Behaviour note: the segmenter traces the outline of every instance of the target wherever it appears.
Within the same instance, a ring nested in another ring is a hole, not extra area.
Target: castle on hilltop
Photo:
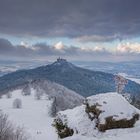
[[[67,60],[60,57],[58,59],[57,57],[57,62],[66,62]]]

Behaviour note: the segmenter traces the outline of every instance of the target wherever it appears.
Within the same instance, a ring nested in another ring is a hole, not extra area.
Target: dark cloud
[[[6,52],[12,51],[13,50],[13,46],[12,45],[8,40],[1,38],[0,39],[0,54]]]
[[[138,0],[79,0],[0,0],[0,29],[1,33],[9,34],[17,36],[18,35],[25,36],[52,37],[60,37],[79,38],[83,38],[83,36],[90,36],[86,41],[110,41],[116,39],[123,39],[128,38],[135,37],[140,35],[140,7],[139,9],[140,1]],[[97,35],[99,39],[92,37]]]
[[[30,45],[27,43],[23,42],[19,45],[14,45],[7,40],[5,39],[0,39],[0,58],[8,59],[13,60],[11,59],[22,60],[28,60],[37,59],[35,60],[44,59],[48,59],[49,60],[53,58],[54,59],[58,58],[59,57],[66,58],[70,60],[75,60],[94,61],[122,61],[135,60],[139,60],[140,56],[140,43],[129,43],[119,44],[117,47],[116,45],[115,51],[112,51],[106,48],[97,46],[90,48],[85,47],[83,48],[72,46],[66,46],[60,42],[59,42],[53,46],[49,45],[46,43],[39,43],[31,45]]]
[[[4,57],[5,57],[5,59],[8,57],[22,57],[34,55],[34,51],[33,53],[32,48],[27,48],[26,46],[20,45],[14,45],[9,41],[6,39],[1,38],[0,41],[0,55]]]
[[[4,56],[6,58],[8,56],[12,58],[12,57],[25,58],[23,59],[30,58],[39,58],[43,57],[58,56],[66,57],[68,56],[72,57],[75,56],[90,55],[107,54],[108,52],[107,50],[98,48],[94,49],[89,49],[81,48],[73,46],[66,46],[60,43],[57,43],[57,45],[52,46],[45,43],[39,43],[31,45],[29,45],[26,43],[22,42],[22,44],[20,45],[15,45],[11,44],[8,40],[4,39],[0,39],[0,55]],[[58,45],[63,45],[63,47],[61,48],[62,47]]]
[[[107,42],[117,39],[121,39],[117,37],[120,37],[116,35],[112,36],[114,35],[110,36],[105,35],[107,36],[102,35],[104,36],[98,35],[89,35],[83,36],[85,35],[79,37],[78,36],[75,40],[79,42]]]

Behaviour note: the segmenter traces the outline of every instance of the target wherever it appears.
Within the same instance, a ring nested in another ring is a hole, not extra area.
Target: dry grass
[[[113,119],[113,116],[107,117],[105,120],[105,124],[98,124],[98,126],[97,126],[99,130],[100,131],[105,132],[105,131],[110,129],[125,128],[129,128],[134,127],[134,123],[135,124],[138,119],[139,121],[139,114],[135,114],[131,119],[127,120],[126,118],[119,120],[117,120]]]

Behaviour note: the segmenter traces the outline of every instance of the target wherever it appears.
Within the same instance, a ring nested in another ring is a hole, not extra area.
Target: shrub
[[[52,98],[51,99],[52,102],[49,113],[51,117],[52,117],[56,116],[57,110],[56,97]]]
[[[86,110],[85,108],[86,113],[88,113],[89,118],[92,120],[96,118],[97,120],[99,116],[101,112],[102,114],[102,111],[97,107],[102,106],[97,103],[91,106],[89,106],[89,105],[86,101]]]
[[[35,89],[36,91],[35,90],[35,95],[34,95],[36,100],[40,100],[43,94],[44,94],[44,90],[37,86]]]
[[[13,101],[13,108],[19,108],[17,109],[22,108],[22,103],[21,99],[17,98]]]
[[[66,125],[68,124],[63,124],[62,120],[59,118],[54,120],[54,125],[53,125],[56,129],[59,137],[62,138],[68,137],[73,135],[74,132],[73,129],[70,128]]]

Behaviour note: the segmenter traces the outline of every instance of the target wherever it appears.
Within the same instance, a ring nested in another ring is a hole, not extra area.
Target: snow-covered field
[[[10,98],[5,97],[7,96],[3,96],[0,100],[0,108],[3,112],[8,114],[10,119],[13,123],[17,125],[24,126],[24,127],[28,133],[30,133],[31,137],[31,140],[58,140],[58,135],[57,137],[56,131],[52,125],[54,117],[52,119],[49,115],[49,111],[51,103],[51,101],[45,96],[43,96],[41,100],[36,100],[34,96],[35,91],[32,89],[31,95],[27,96],[23,96],[21,93],[21,90],[16,90],[12,92],[12,97]],[[109,130],[104,133],[98,132],[97,130],[93,129],[94,127],[94,123],[92,124],[89,120],[87,114],[86,114],[84,109],[84,105],[71,109],[64,111],[69,117],[70,122],[69,122],[71,126],[76,126],[78,127],[80,132],[79,134],[75,134],[71,137],[65,138],[65,140],[133,140],[139,140],[140,136],[140,121],[137,122],[134,128],[124,129],[119,129]],[[13,102],[15,98],[20,98],[22,101],[22,107],[21,109],[17,109],[13,108]],[[117,107],[117,101],[119,100],[116,100],[116,109]],[[119,104],[119,107],[121,107],[121,104]],[[88,134],[84,133],[88,131]],[[109,95],[108,98],[110,97]]]
[[[55,130],[52,126],[53,118],[49,117],[49,107],[51,102],[48,100],[46,100],[46,97],[45,97],[40,100],[36,100],[34,96],[34,92],[32,89],[32,94],[29,96],[24,96],[21,94],[21,90],[17,90],[13,92],[12,93],[12,98],[8,98],[4,96],[1,100],[0,98],[0,110],[1,108],[3,112],[9,115],[9,118],[14,124],[22,126],[31,134],[31,140],[56,140],[57,138],[57,134],[56,136]],[[14,109],[13,106],[13,100],[17,98],[18,98],[22,100],[22,108],[20,109]]]

